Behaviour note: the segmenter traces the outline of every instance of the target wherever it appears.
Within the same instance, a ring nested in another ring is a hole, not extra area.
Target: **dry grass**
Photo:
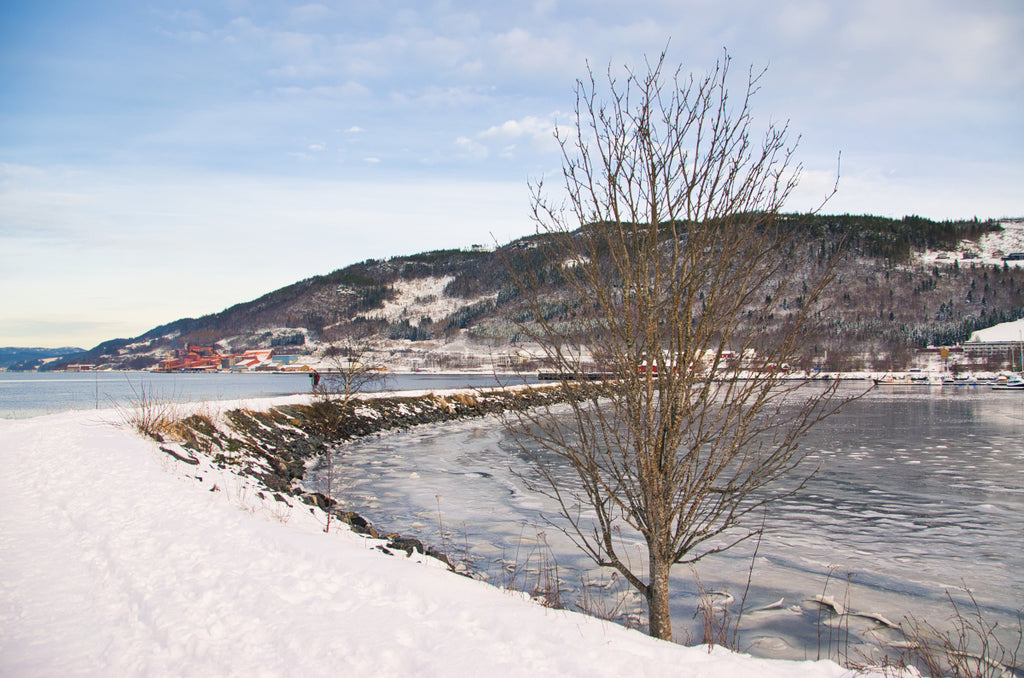
[[[739,619],[731,613],[730,606],[736,599],[727,591],[716,591],[706,588],[700,578],[695,568],[691,568],[696,583],[698,595],[698,606],[693,616],[699,620],[702,637],[701,643],[707,645],[709,652],[715,645],[735,649]]]
[[[131,428],[141,434],[161,442],[166,437],[180,435],[182,430],[181,422],[184,417],[180,414],[180,406],[170,398],[158,396],[143,383],[137,386],[129,382],[133,397],[127,405],[116,405],[117,414],[122,424]]]
[[[945,631],[928,622],[909,617],[900,627],[906,641],[902,646],[901,660],[908,666],[913,666],[926,675],[953,678],[1008,678],[1024,675],[1024,668],[1019,663],[1022,658],[1021,651],[1024,640],[1024,626],[1020,610],[1017,616],[1017,628],[1010,633],[1013,637],[1009,645],[1001,639],[999,624],[986,619],[973,594],[964,585],[961,590],[967,594],[967,605],[958,604],[947,590],[947,596],[952,608],[952,624],[950,629]]]
[[[561,597],[561,583],[557,561],[543,531],[537,531],[535,540],[528,540],[522,531],[516,543],[516,552],[511,560],[502,559],[502,576],[498,586],[504,589],[525,591],[534,600],[547,607],[560,609],[564,607]]]
[[[456,393],[447,397],[465,407],[474,408],[479,406],[479,401],[474,395],[469,394]]]
[[[608,621],[620,621],[628,628],[640,628],[641,620],[639,616],[632,614],[628,606],[639,596],[617,571],[612,571],[607,580],[594,580],[585,574],[580,577],[581,589],[580,599],[576,603],[577,608],[585,614]]]

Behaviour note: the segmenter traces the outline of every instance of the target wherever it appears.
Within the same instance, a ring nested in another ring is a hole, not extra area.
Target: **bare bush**
[[[910,617],[899,627],[906,639],[902,649],[902,659],[928,676],[942,676],[950,678],[1011,678],[1024,674],[1024,668],[1019,664],[1024,637],[1024,624],[1019,610],[1017,627],[1013,634],[1015,638],[1010,645],[1001,639],[999,625],[986,618],[973,594],[964,586],[968,601],[966,606],[959,604],[947,590],[947,597],[952,608],[951,629],[943,630],[931,623]]]
[[[372,353],[366,343],[355,340],[349,340],[343,343],[331,345],[326,351],[325,356],[331,364],[331,369],[321,376],[318,384],[314,373],[314,395],[346,405],[360,393],[386,380],[386,373],[381,365],[372,360]]]
[[[182,416],[179,412],[179,407],[173,398],[157,395],[143,382],[137,385],[128,381],[133,396],[127,404],[115,404],[115,408],[121,424],[134,429],[141,434],[159,441],[163,440],[164,436],[177,430]]]

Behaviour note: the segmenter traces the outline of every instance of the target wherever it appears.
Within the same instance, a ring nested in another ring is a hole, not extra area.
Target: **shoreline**
[[[233,461],[225,454],[219,469],[214,462],[216,455],[200,435],[192,441],[196,451],[190,452],[167,438],[161,443],[149,443],[153,457],[163,460],[165,472],[172,469],[180,478],[184,475],[193,485],[224,497],[247,512],[265,514],[269,521],[284,521],[279,517],[288,511],[295,522],[300,514],[305,523],[316,523],[315,531],[323,532],[323,519],[332,507],[316,499],[318,493],[306,491],[285,495],[287,501],[280,502],[259,474],[273,474],[283,482],[289,475],[281,472],[280,463],[305,473],[310,457],[303,458],[292,439],[281,439],[274,443],[275,449],[286,449],[290,454],[253,455],[251,473],[239,473],[244,462],[239,454]],[[366,406],[361,418],[366,429],[350,424],[346,431],[369,430],[363,435],[377,435],[384,431],[404,429],[420,423],[439,423],[472,416],[484,416],[495,412],[496,402],[486,403],[486,395],[473,390],[452,389],[446,393],[418,392],[364,394],[359,406]],[[246,417],[256,429],[263,429],[267,423],[286,422],[270,412],[284,408],[284,415],[296,416],[315,404],[310,394],[274,398],[182,404],[177,414],[185,418],[196,416],[197,430],[202,430],[203,417],[219,420],[235,409],[249,409],[253,414]],[[384,533],[365,521],[369,529],[362,533],[371,539],[364,548],[391,554],[393,560],[420,559],[422,554],[433,555],[429,547],[414,539],[408,540],[394,533]],[[258,489],[243,490],[217,480],[218,474],[227,477],[229,473],[261,483]],[[348,519],[335,513],[332,519],[354,525],[353,533],[360,533],[358,514],[349,514]],[[534,390],[549,391],[551,386],[534,386]],[[200,452],[204,461],[194,466],[190,459],[200,460]],[[91,416],[69,415],[83,421]],[[109,419],[114,410],[106,410],[103,415]],[[272,441],[268,438],[263,440],[268,446]]]
[[[178,461],[195,465],[200,454],[222,469],[230,466],[234,472],[253,478],[274,500],[284,502],[287,495],[321,510],[349,526],[355,533],[390,539],[400,551],[412,549],[442,561],[454,572],[455,568],[439,548],[390,532],[381,532],[358,513],[339,509],[337,501],[321,492],[305,489],[305,472],[321,462],[333,447],[354,439],[425,425],[500,414],[509,410],[557,404],[567,397],[556,385],[527,385],[486,390],[462,389],[365,393],[355,398],[350,408],[331,400],[311,395],[299,395],[263,401],[257,410],[230,401],[221,403],[216,413],[205,413],[201,407],[188,414],[183,412],[174,424],[143,433],[156,441],[160,450]]]
[[[0,605],[0,673],[18,675],[101,676],[177,675],[181,676],[418,675],[575,676],[620,676],[638,672],[651,676],[699,675],[709,678],[756,675],[768,678],[844,678],[854,674],[830,661],[771,661],[730,652],[667,643],[595,618],[533,604],[526,596],[446,572],[436,561],[339,528],[324,535],[323,511],[293,499],[287,505],[259,492],[233,465],[222,471],[202,457],[198,465],[176,459],[113,419],[115,411],[71,412],[41,419],[0,421],[0,485],[6,500],[0,519],[5,604]]]

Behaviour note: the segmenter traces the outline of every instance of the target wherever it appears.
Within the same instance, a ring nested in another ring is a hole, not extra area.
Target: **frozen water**
[[[992,620],[1015,629],[1016,611],[1024,602],[1024,558],[1019,519],[1024,513],[1024,398],[1013,392],[928,387],[912,393],[875,390],[814,430],[804,441],[809,464],[821,467],[802,492],[775,505],[768,517],[746,605],[749,610],[784,599],[784,606],[744,617],[744,642],[751,653],[792,658],[823,656],[820,609],[806,601],[824,593],[846,601],[847,607],[901,621],[909,614],[940,624],[950,615],[946,591],[962,602],[958,588],[966,584]],[[383,529],[420,537],[484,573],[491,582],[529,589],[546,587],[545,574],[556,561],[563,605],[595,604],[581,581],[609,582],[610,572],[596,570],[557,529],[546,523],[558,513],[550,501],[527,490],[519,474],[530,474],[530,465],[494,418],[427,427],[343,445],[338,449],[333,495]],[[744,590],[754,544],[748,543],[698,564],[697,573],[706,589],[731,591],[738,599]],[[673,611],[680,640],[699,640],[695,574],[679,566],[674,575]],[[638,601],[600,603],[623,623],[636,619]]]

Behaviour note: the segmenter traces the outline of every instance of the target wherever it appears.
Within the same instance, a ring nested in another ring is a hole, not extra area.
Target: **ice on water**
[[[807,600],[824,593],[848,600],[851,607],[897,621],[912,613],[916,618],[943,620],[950,614],[946,594],[966,584],[993,619],[1012,624],[1024,599],[1024,558],[1019,535],[1019,517],[1024,511],[1024,454],[1020,442],[1024,424],[1020,394],[962,393],[934,390],[926,394],[890,394],[874,391],[820,426],[804,442],[809,462],[821,468],[803,492],[776,505],[768,517],[767,532],[760,546],[746,607],[756,608],[784,598],[788,605],[746,617],[744,634],[752,653],[801,658],[818,640],[821,615]],[[509,559],[556,560],[565,603],[574,604],[582,595],[581,580],[606,581],[610,573],[596,570],[548,520],[556,518],[556,506],[526,489],[517,474],[529,468],[495,418],[431,426],[340,446],[334,495],[384,529],[415,535],[466,561],[493,582],[505,581]],[[753,543],[700,563],[697,572],[705,589],[732,591],[738,597],[745,588]],[[681,566],[675,573],[677,595],[672,604],[678,626],[688,626],[697,604],[694,574]],[[699,638],[695,621],[689,631]]]

